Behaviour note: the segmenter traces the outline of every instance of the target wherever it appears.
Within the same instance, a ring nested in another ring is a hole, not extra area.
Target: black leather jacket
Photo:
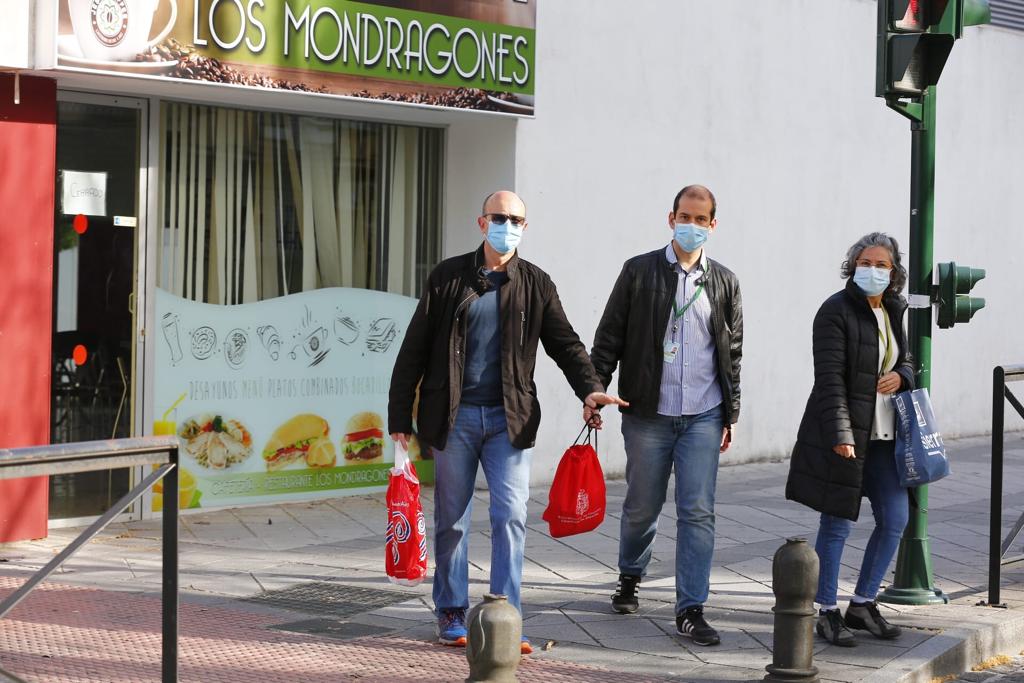
[[[604,387],[609,384],[616,365],[621,366],[617,394],[631,405],[621,411],[647,417],[657,414],[663,364],[663,346],[665,331],[675,298],[679,279],[663,248],[626,260],[611,293],[595,336],[591,359]],[[740,289],[736,274],[709,258],[707,272],[701,280],[711,304],[711,323],[716,342],[716,360],[727,425],[738,422],[740,407],[740,370],[742,350],[743,321]]]
[[[395,363],[390,386],[388,428],[390,433],[413,433],[413,407],[419,390],[417,433],[422,441],[438,449],[444,448],[460,402],[466,350],[467,308],[487,290],[489,283],[482,274],[483,246],[472,252],[443,261],[430,274]],[[566,318],[553,282],[542,269],[514,255],[507,265],[508,282],[500,289],[502,391],[510,440],[517,449],[533,447],[541,415],[534,378],[538,341],[561,369],[581,401],[592,392],[603,390],[584,346]]]

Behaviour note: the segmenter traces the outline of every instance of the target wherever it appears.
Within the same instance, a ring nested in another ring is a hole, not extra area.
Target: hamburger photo
[[[302,462],[308,466],[316,466],[327,467],[332,466],[333,448],[325,449],[321,447],[312,448],[329,436],[329,424],[325,419],[316,414],[301,414],[293,417],[282,424],[275,430],[263,449],[263,455],[268,471],[280,470],[291,464]],[[311,454],[314,462],[309,462]]]
[[[346,432],[342,440],[342,447],[345,464],[369,464],[382,462],[384,445],[383,420],[376,412],[362,412],[354,415],[347,421]]]

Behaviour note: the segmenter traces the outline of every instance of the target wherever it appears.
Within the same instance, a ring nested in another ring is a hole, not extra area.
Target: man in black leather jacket
[[[531,454],[541,416],[534,376],[538,344],[557,363],[580,401],[590,406],[624,402],[604,393],[585,348],[567,319],[553,282],[541,268],[518,257],[517,246],[527,227],[525,204],[513,192],[499,191],[486,197],[477,223],[484,241],[477,250],[442,261],[430,274],[394,365],[389,398],[389,431],[396,443],[406,446],[413,431],[414,406],[418,392],[417,436],[435,449],[435,568],[433,591],[440,643],[454,646],[465,645],[468,592],[468,544],[474,484],[478,468],[483,467],[490,492],[491,547],[490,593],[506,595],[513,606],[520,610],[520,587],[524,552]],[[520,650],[526,655],[533,650],[525,638]]]
[[[674,237],[668,246],[627,260],[613,288],[597,331],[591,357],[603,385],[607,388],[617,364],[620,368],[619,393],[631,405],[624,407],[622,428],[627,458],[627,492],[622,512],[619,559],[620,581],[611,606],[622,614],[638,610],[637,588],[651,555],[670,474],[675,469],[677,521],[676,577],[676,631],[702,645],[719,644],[719,636],[703,617],[703,605],[707,598],[714,541],[714,498],[719,454],[728,450],[739,414],[742,313],[738,280],[730,270],[708,258],[702,246],[716,227],[714,194],[701,185],[691,185],[678,192],[667,220]],[[600,420],[594,408],[586,407],[583,418]]]

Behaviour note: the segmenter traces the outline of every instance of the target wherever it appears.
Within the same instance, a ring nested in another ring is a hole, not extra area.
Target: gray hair
[[[878,232],[873,232],[862,237],[853,244],[847,251],[846,258],[841,267],[841,277],[845,279],[851,279],[856,271],[856,261],[865,249],[877,246],[886,248],[890,253],[893,264],[891,283],[885,293],[899,294],[903,289],[907,280],[907,271],[903,266],[898,243],[896,239],[884,233]]]

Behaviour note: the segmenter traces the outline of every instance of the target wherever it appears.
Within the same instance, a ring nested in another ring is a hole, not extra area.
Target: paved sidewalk
[[[182,613],[181,620],[182,681],[202,683],[224,681],[463,680],[468,671],[462,652],[434,645],[429,582],[410,590],[389,585],[383,575],[382,542],[385,519],[382,495],[204,513],[183,517],[181,548]],[[609,483],[609,518],[598,531],[578,537],[551,539],[541,518],[547,490],[533,491],[524,574],[524,629],[538,651],[519,669],[522,681],[661,681],[759,680],[771,658],[771,556],[787,536],[804,536],[813,542],[817,515],[783,499],[787,463],[724,467],[719,476],[717,539],[708,618],[723,634],[722,646],[701,649],[674,635],[674,514],[668,504],[637,615],[611,614],[607,601],[615,586],[619,510],[624,490],[622,482]],[[906,631],[898,641],[881,642],[862,635],[853,650],[816,643],[815,656],[823,681],[914,681],[961,672],[997,652],[1015,656],[1024,644],[1024,569],[1005,571],[1003,596],[1010,610],[977,607],[987,581],[988,439],[968,439],[950,443],[954,475],[932,488],[930,519],[936,584],[954,599],[950,606],[883,608]],[[0,624],[0,666],[33,681],[158,681],[160,556],[160,522],[117,524],[95,540]],[[0,594],[7,593],[73,538],[74,530],[57,530],[48,540],[0,547]],[[470,549],[472,594],[476,600],[486,591],[489,551],[486,492],[476,493]],[[1008,437],[1003,529],[1010,527],[1024,508],[1024,439],[1012,434]],[[840,592],[851,592],[870,527],[866,519],[854,529],[845,556]],[[431,519],[430,491],[423,498]]]

